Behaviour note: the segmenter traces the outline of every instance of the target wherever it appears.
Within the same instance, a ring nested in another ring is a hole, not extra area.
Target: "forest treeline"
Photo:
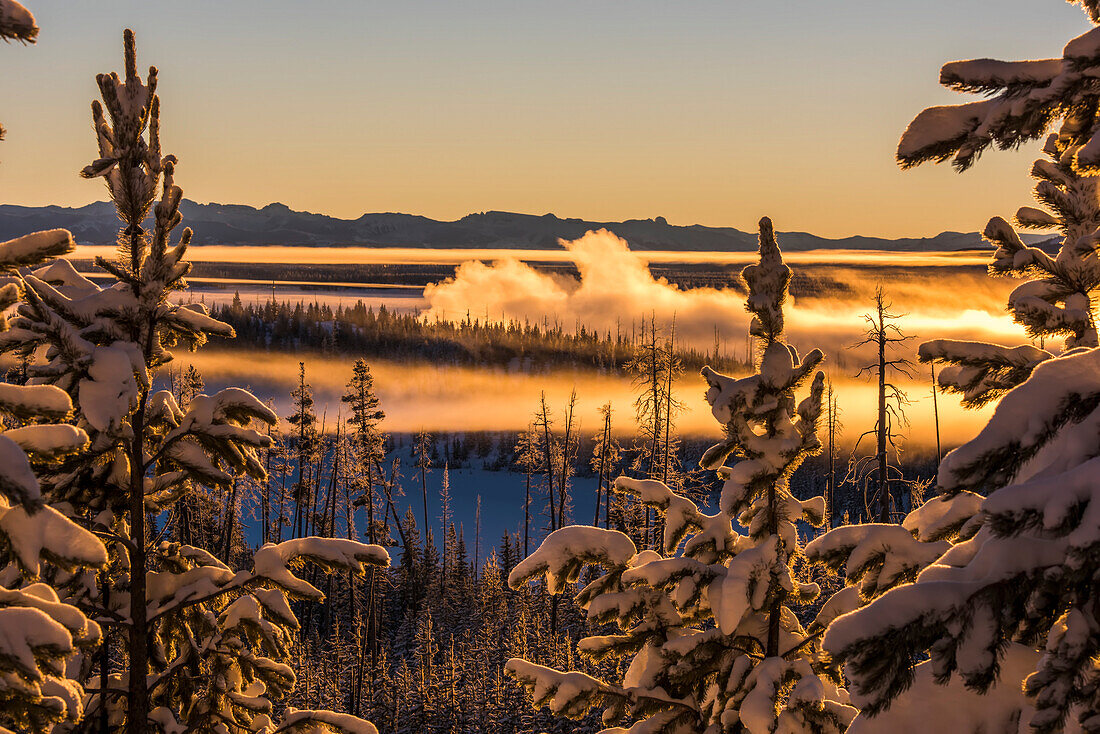
[[[227,347],[290,352],[313,352],[326,355],[384,355],[387,360],[420,360],[464,366],[496,366],[537,372],[563,367],[586,367],[608,372],[621,372],[640,351],[647,334],[654,328],[647,314],[623,323],[614,332],[594,330],[580,323],[565,324],[547,317],[537,321],[489,320],[467,313],[460,320],[426,319],[415,313],[365,305],[362,301],[349,306],[313,302],[269,300],[263,303],[243,303],[237,294],[229,304],[212,306],[210,314],[233,327],[237,336]],[[686,368],[696,371],[705,364],[720,365],[729,372],[747,369],[752,346],[739,337],[731,345],[716,327],[712,350],[704,352],[689,344],[675,343],[676,356]]]

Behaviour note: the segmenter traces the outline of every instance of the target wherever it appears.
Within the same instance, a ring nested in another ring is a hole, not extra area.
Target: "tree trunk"
[[[885,353],[886,337],[883,310],[881,303],[879,307],[878,340],[878,424],[877,428],[878,476],[880,507],[879,523],[889,523],[891,518],[890,508],[891,504],[891,498],[888,478],[887,457],[887,431],[888,433],[886,402],[886,367]]]
[[[565,517],[565,507],[568,495],[568,488],[570,443],[574,420],[574,410],[576,398],[575,388],[571,395],[569,407],[566,419],[566,427],[562,450],[562,465],[560,473],[560,489],[558,501],[558,510],[559,514],[558,527],[564,527]]]
[[[277,521],[277,529],[275,532],[275,543],[281,543],[282,541],[284,522],[284,515],[286,503],[286,481],[289,468],[289,446],[286,446],[286,452],[283,456],[284,461],[280,473],[280,483],[279,508]]]
[[[828,394],[829,470],[827,486],[826,505],[827,518],[826,530],[832,529],[835,524],[835,447],[836,413],[832,384],[830,380]]]
[[[935,363],[931,362],[931,369],[932,397],[934,412],[934,417],[936,437],[937,465],[937,472],[939,463],[942,461],[942,456],[940,432],[940,425],[938,413],[938,409],[937,390],[935,372]]]
[[[138,408],[132,420],[133,437],[130,443],[130,467],[129,508],[132,544],[129,549],[130,569],[130,613],[131,621],[128,640],[128,664],[129,682],[128,691],[127,734],[144,734],[148,731],[149,693],[147,685],[149,632],[147,616],[146,567],[146,517],[144,505],[144,417],[148,393],[142,389]]]
[[[110,627],[105,625],[102,629],[102,640],[100,650],[100,689],[99,734],[110,734],[108,720],[108,695],[110,659],[109,652],[109,633]],[[101,576],[101,602],[105,609],[110,609],[110,587],[107,571],[102,571]]]
[[[550,421],[548,408],[545,402],[545,395],[543,392],[541,406],[541,414],[542,424],[544,428],[544,449],[546,469],[548,484],[548,494],[550,505],[550,515],[551,531],[556,530],[556,516],[554,497],[554,486],[552,452],[551,436],[549,428]]]
[[[427,455],[422,453],[420,457],[420,474],[422,489],[424,528],[424,548],[427,549],[429,530],[427,502],[426,481],[427,460]]]
[[[270,497],[271,487],[270,478],[272,449],[269,446],[264,453],[264,466],[266,478],[261,496],[261,520],[262,528],[261,537],[262,539],[261,544],[266,544],[270,539]],[[267,431],[268,438],[271,440],[272,428],[269,424]]]

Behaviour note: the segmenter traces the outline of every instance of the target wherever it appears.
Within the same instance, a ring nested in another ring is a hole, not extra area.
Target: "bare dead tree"
[[[891,311],[891,305],[881,285],[876,288],[873,312],[863,316],[868,325],[863,339],[852,347],[857,348],[870,345],[876,349],[876,360],[860,368],[855,377],[869,377],[877,381],[877,414],[875,426],[858,437],[852,451],[846,482],[853,483],[862,494],[866,517],[884,523],[890,522],[894,507],[891,483],[907,484],[898,465],[900,454],[901,429],[910,425],[904,409],[910,404],[907,394],[891,380],[898,375],[913,379],[916,367],[913,362],[897,354],[898,346],[914,338],[903,333],[897,322],[903,315]],[[874,437],[876,450],[873,455],[858,456],[859,448],[863,438]]]

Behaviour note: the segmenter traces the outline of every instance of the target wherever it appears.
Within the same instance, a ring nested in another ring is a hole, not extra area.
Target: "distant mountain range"
[[[180,207],[186,224],[194,229],[194,245],[398,246],[404,247],[557,249],[559,239],[577,239],[587,231],[605,228],[628,241],[632,249],[686,251],[750,251],[756,248],[756,234],[727,227],[679,226],[669,224],[663,217],[619,222],[597,222],[560,218],[550,213],[542,216],[493,211],[471,214],[452,222],[399,213],[365,214],[354,221],[293,210],[276,202],[260,209],[238,204],[201,204],[185,199]],[[41,229],[62,228],[70,230],[80,244],[114,244],[119,224],[113,206],[105,201],[77,207],[0,205],[0,242]],[[864,236],[830,239],[803,232],[781,232],[782,246],[788,251],[828,249],[923,251],[957,250],[984,246],[978,233],[945,232],[930,238],[888,239]],[[1028,236],[1030,242],[1042,241],[1044,236]]]

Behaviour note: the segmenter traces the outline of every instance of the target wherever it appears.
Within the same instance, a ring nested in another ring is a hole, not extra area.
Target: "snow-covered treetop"
[[[0,0],[0,38],[6,41],[13,40],[29,43],[34,43],[38,35],[39,29],[33,16],[25,7],[15,0]]]
[[[161,158],[159,131],[159,99],[156,94],[157,69],[150,66],[147,84],[138,76],[134,33],[128,29],[124,33],[125,79],[120,79],[116,72],[96,76],[103,100],[92,103],[93,120],[99,147],[99,158],[81,171],[85,178],[104,177],[112,198],[124,222],[142,222],[156,195],[160,174],[174,158]],[[148,141],[143,135],[148,127]]]
[[[706,451],[700,465],[716,470],[732,452],[750,459],[768,443],[772,448],[767,459],[778,466],[782,457],[770,455],[776,451],[797,451],[803,440],[811,451],[816,449],[816,420],[820,413],[821,392],[824,378],[819,372],[809,399],[795,407],[794,392],[809,377],[824,358],[820,350],[813,350],[802,360],[794,348],[783,341],[783,306],[787,297],[791,274],[790,268],[783,262],[771,221],[767,217],[760,219],[759,242],[759,262],[744,267],[741,276],[749,290],[745,308],[753,315],[749,332],[760,340],[761,355],[758,373],[737,380],[705,367],[701,372],[709,387],[705,397],[716,420],[726,427],[727,441]],[[793,443],[777,449],[782,442],[773,442],[776,432],[784,429],[781,417],[798,419],[791,427],[802,437],[798,448]]]
[[[252,420],[270,423],[276,419],[269,409],[243,390],[229,390],[193,401],[184,415],[167,394],[149,395],[154,369],[172,359],[170,348],[180,343],[194,349],[212,335],[232,337],[232,327],[209,316],[203,304],[173,304],[169,295],[186,286],[188,229],[172,247],[169,236],[181,224],[182,189],[173,182],[174,157],[161,155],[155,68],[144,83],[138,75],[133,32],[125,31],[125,78],[113,73],[97,76],[104,102],[92,104],[100,157],[82,172],[87,177],[104,177],[120,218],[121,256],[115,259],[97,258],[96,263],[117,279],[102,286],[83,277],[65,260],[37,267],[73,248],[72,237],[62,230],[43,232],[0,245],[0,274],[11,273],[11,282],[0,286],[0,308],[20,299],[9,330],[0,334],[0,351],[36,356],[26,370],[31,384],[56,386],[71,396],[76,426],[90,436],[91,453],[64,464],[48,478],[55,496],[83,507],[101,508],[104,487],[126,487],[129,470],[129,440],[139,406],[152,411],[136,418],[152,445],[146,466],[133,468],[143,474],[157,464],[157,476],[147,493],[152,507],[171,501],[189,478],[212,485],[227,485],[233,471],[263,476],[253,451],[269,439],[248,427]],[[145,216],[153,209],[153,231],[145,231]]]
[[[764,216],[759,223],[759,262],[745,267],[740,275],[749,288],[749,295],[746,301],[746,309],[754,315],[750,327],[751,334],[762,338],[769,344],[779,338],[783,331],[784,325],[782,308],[787,296],[792,270],[783,262],[771,220]]]

